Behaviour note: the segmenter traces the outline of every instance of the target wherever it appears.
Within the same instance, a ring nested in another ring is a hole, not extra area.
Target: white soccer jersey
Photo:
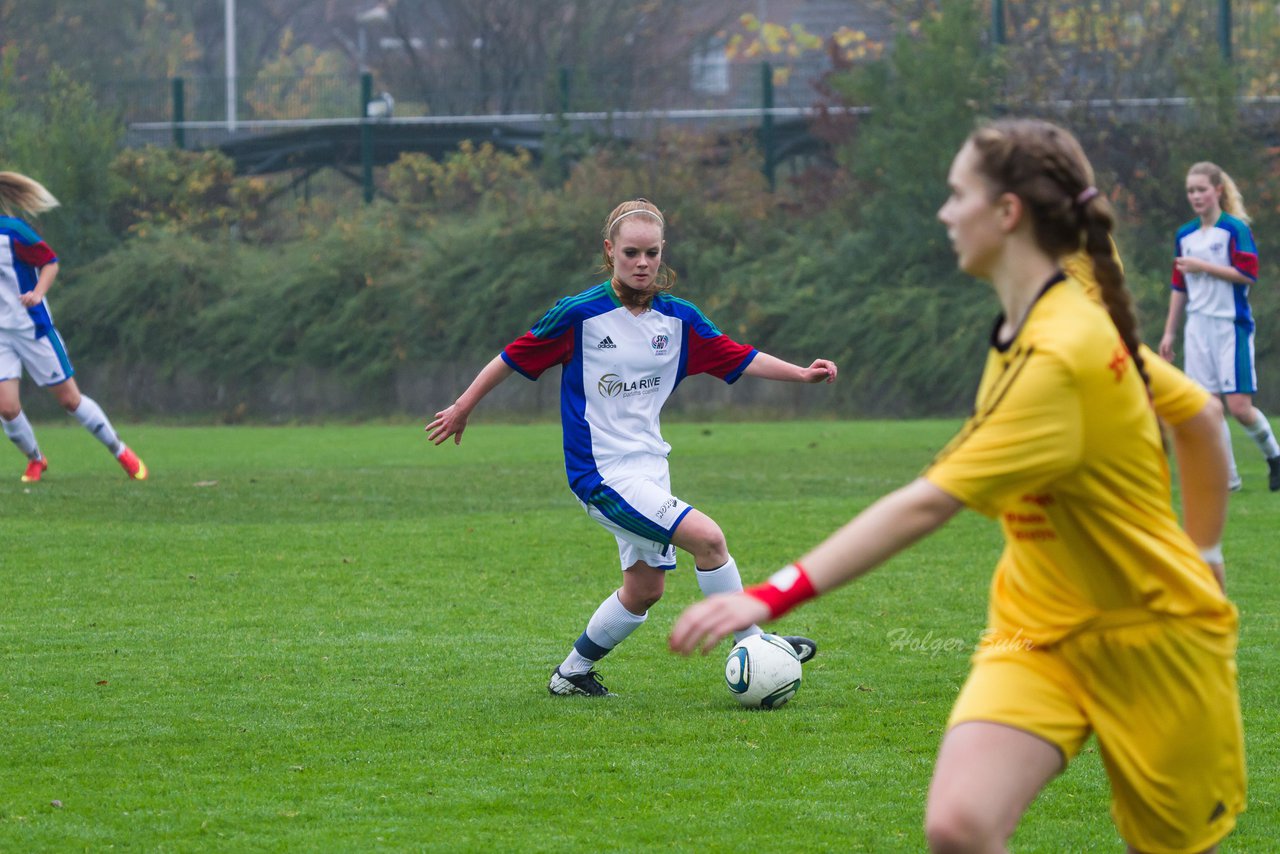
[[[1218,265],[1232,267],[1256,282],[1258,268],[1258,255],[1252,232],[1242,220],[1223,212],[1213,227],[1202,228],[1199,218],[1187,223],[1177,231],[1175,257],[1189,256]],[[1248,300],[1249,285],[1224,280],[1206,273],[1184,273],[1174,268],[1171,285],[1173,289],[1187,292],[1187,313],[1234,320],[1251,330],[1254,325]]]
[[[671,451],[660,432],[660,410],[682,380],[692,374],[709,373],[731,383],[737,380],[758,352],[754,348],[730,340],[691,303],[665,294],[656,295],[651,310],[635,316],[619,302],[608,281],[581,293],[561,299],[531,330],[505,348],[501,356],[511,367],[529,379],[536,379],[550,366],[562,363],[561,408],[566,469],[572,491],[585,503],[605,480],[601,472],[629,454],[665,456]]]
[[[19,297],[35,288],[40,267],[58,261],[51,249],[27,223],[15,217],[0,216],[0,329],[29,333],[38,338],[46,335],[53,325],[46,303],[42,301],[30,309],[21,304]]]

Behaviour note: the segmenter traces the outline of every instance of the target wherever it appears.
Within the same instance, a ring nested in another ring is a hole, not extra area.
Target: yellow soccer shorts
[[[1005,643],[990,637],[974,657],[973,667],[947,725],[978,721],[998,723],[1026,731],[1059,747],[1065,762],[1073,758],[1091,733],[1095,733],[1112,791],[1111,814],[1124,841],[1143,852],[1193,852],[1209,848],[1228,834],[1245,805],[1245,767],[1235,659],[1217,650],[1184,621],[1160,617],[1139,623],[1083,632],[1043,649],[1015,639]]]

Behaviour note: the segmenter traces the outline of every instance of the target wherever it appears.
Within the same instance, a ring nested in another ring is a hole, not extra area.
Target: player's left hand
[[[766,620],[770,617],[769,608],[764,602],[745,593],[738,593],[713,595],[687,608],[676,621],[669,638],[670,649],[678,654],[688,655],[696,650],[705,654],[713,648],[719,641],[733,632]]]
[[[43,297],[34,291],[24,293],[20,294],[19,299],[23,306],[29,308],[34,307],[40,303]]]
[[[817,359],[809,367],[805,369],[805,381],[809,383],[813,383],[824,382],[831,383],[835,381],[837,374],[837,367],[834,362],[823,359]]]

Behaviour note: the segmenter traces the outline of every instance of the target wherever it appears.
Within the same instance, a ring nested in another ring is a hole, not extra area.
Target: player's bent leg
[[[977,721],[956,724],[944,737],[929,790],[925,821],[925,832],[931,852],[1002,851],[1022,816],[1040,790],[1062,769],[1064,762],[1058,747],[1039,737],[1007,725]]]
[[[715,569],[727,563],[729,559],[725,537],[718,524],[707,515],[696,509],[691,508],[677,526],[671,537],[671,542],[694,557],[696,566],[705,569]]]

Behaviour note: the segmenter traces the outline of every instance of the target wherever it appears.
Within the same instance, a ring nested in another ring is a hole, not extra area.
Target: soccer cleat
[[[1269,487],[1270,491],[1275,492],[1280,491],[1280,455],[1266,459],[1269,469]]]
[[[816,654],[817,650],[816,643],[812,640],[808,638],[800,636],[782,636],[782,639],[786,641],[791,645],[802,664],[812,659]]]
[[[1230,477],[1228,483],[1229,492],[1238,492],[1242,490],[1243,483],[1241,477],[1237,474]]]
[[[30,460],[24,473],[21,478],[21,482],[39,482],[42,478],[43,473],[47,470],[48,466],[47,460],[43,456],[35,460]]]
[[[148,476],[148,471],[146,465],[132,450],[125,446],[120,452],[117,457],[119,463],[132,480],[146,480]]]
[[[585,673],[566,675],[561,673],[558,666],[553,672],[547,689],[552,695],[565,696],[574,695],[597,696],[615,696],[602,683],[599,673],[593,669]]]

